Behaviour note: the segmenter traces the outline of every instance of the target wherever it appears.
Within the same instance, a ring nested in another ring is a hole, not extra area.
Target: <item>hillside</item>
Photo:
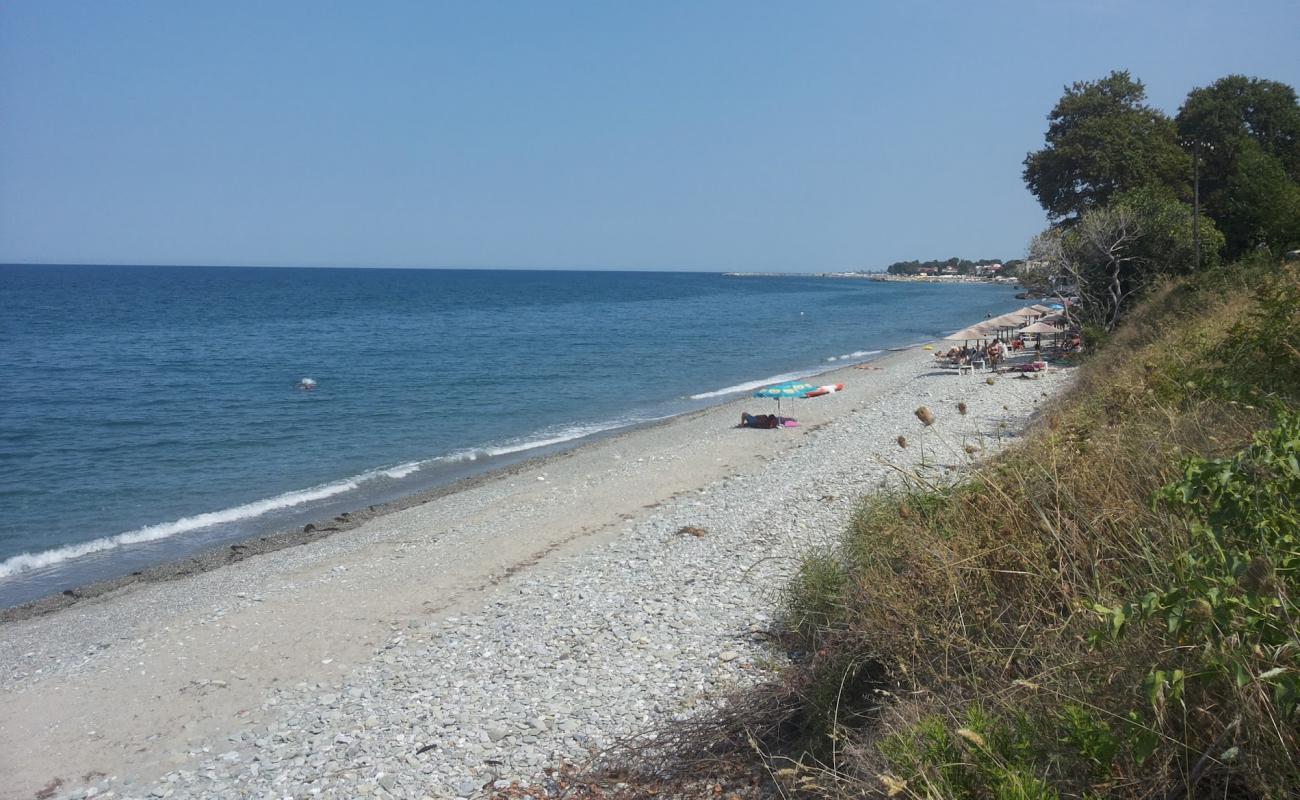
[[[1300,637],[1300,408],[1300,269],[1261,262],[1203,273],[1156,289],[1082,367],[1074,387],[1042,414],[1032,435],[948,487],[913,469],[908,491],[866,499],[835,552],[809,554],[786,595],[784,650],[794,658],[781,680],[732,698],[711,716],[663,731],[656,741],[621,752],[621,796],[734,792],[742,796],[939,798],[1282,797],[1300,791]],[[959,408],[934,408],[936,416],[961,414]]]

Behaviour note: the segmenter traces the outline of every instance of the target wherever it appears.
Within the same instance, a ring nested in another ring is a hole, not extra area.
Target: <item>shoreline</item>
[[[741,391],[698,409],[660,419],[587,435],[559,445],[551,451],[534,455],[388,501],[347,510],[330,519],[313,521],[302,527],[257,534],[159,563],[125,575],[57,589],[40,598],[0,609],[0,625],[44,616],[97,598],[129,591],[134,586],[172,581],[207,572],[254,557],[308,544],[355,529],[372,520],[411,508],[540,466],[595,444],[710,412],[719,407],[748,399],[757,403],[766,401],[749,397],[749,391]],[[808,374],[804,379],[811,381],[865,364],[877,364],[917,349],[926,342],[882,350],[877,354],[849,364],[839,363],[829,369]]]
[[[796,405],[800,428],[773,430],[734,429],[738,409],[770,403],[743,397],[524,463],[475,483],[302,544],[166,581],[140,583],[36,617],[4,623],[0,643],[0,715],[10,747],[0,753],[0,772],[12,776],[0,797],[27,798],[53,785],[51,797],[81,797],[92,791],[130,797],[308,796],[477,797],[491,781],[530,776],[561,759],[582,760],[623,736],[681,715],[764,675],[783,658],[766,644],[776,598],[803,551],[831,543],[864,495],[896,483],[898,467],[916,463],[918,447],[900,450],[893,439],[916,426],[917,403],[939,410],[941,421],[925,437],[926,452],[958,467],[968,458],[959,443],[974,435],[990,453],[1020,430],[1048,394],[1067,383],[1066,373],[988,384],[932,368],[928,354],[913,348],[886,354],[869,364],[831,369],[846,390]],[[970,416],[955,416],[958,398],[968,403]]]

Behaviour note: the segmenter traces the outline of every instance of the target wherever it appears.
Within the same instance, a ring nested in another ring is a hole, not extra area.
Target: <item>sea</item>
[[[0,265],[0,608],[253,537],[293,529],[626,429],[743,396],[766,384],[806,376],[940,336],[1018,305],[1007,285],[902,283],[800,276],[743,277],[687,272]]]

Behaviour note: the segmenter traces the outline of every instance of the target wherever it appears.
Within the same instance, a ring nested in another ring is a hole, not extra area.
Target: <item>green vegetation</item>
[[[1022,278],[1031,288],[1080,296],[1075,322],[1111,329],[1131,305],[1162,278],[1262,252],[1276,258],[1300,242],[1300,105],[1291,86],[1233,75],[1191,92],[1175,120],[1146,104],[1143,84],[1125,72],[1114,72],[1102,80],[1072,84],[1050,114],[1044,149],[1028,154],[1022,176],[1055,224],[1032,242],[1029,256],[1041,269]]]
[[[1220,222],[1226,238],[1225,255],[1233,260],[1262,245],[1277,255],[1300,241],[1300,110],[1294,88],[1281,83],[1233,75],[1221,79],[1210,86],[1193,90],[1177,115],[1178,136],[1188,151],[1199,155],[1202,198],[1206,211]]]
[[[1193,263],[1197,235],[1206,256],[1201,263],[1217,266],[1224,238],[1208,217],[1195,222],[1191,208],[1154,189],[1133,189],[1116,196],[1110,205],[1089,209],[1072,225],[1051,228],[1036,237],[1030,246],[1032,258],[1055,266],[1051,277],[1079,300],[1069,311],[1076,323],[1112,330],[1122,314],[1157,280],[1187,272]],[[1047,289],[1031,280],[1025,282],[1032,288]]]
[[[787,590],[784,622],[796,660],[778,682],[731,706],[704,752],[727,752],[727,745],[755,753],[788,796],[946,798],[1158,798],[1300,796],[1300,264],[1278,262],[1282,252],[1300,242],[1300,107],[1290,86],[1233,76],[1192,92],[1176,121],[1145,104],[1144,87],[1124,72],[1072,86],[1053,111],[1045,148],[1026,159],[1025,180],[1055,223],[1034,240],[1021,281],[1078,297],[1068,311],[1093,349],[1069,394],[1055,402],[1021,443],[974,470],[958,485],[937,487],[919,473],[904,492],[866,500],[835,551],[809,555]]]
[[[1300,796],[1300,263],[1280,263],[1279,256],[1300,239],[1300,113],[1290,86],[1233,76],[1191,93],[1176,123],[1145,103],[1142,85],[1123,72],[1099,82],[1074,84],[1052,112],[1046,148],[1027,158],[1025,179],[1056,224],[1036,238],[1020,279],[1078,294],[1070,311],[1092,348],[1068,394],[1051,404],[1023,440],[947,487],[919,474],[898,494],[867,498],[834,551],[808,555],[786,591],[784,626],[794,662],[778,681],[735,699],[715,717],[655,741],[689,775],[739,779],[736,754],[755,756],[764,772],[789,797],[1016,798],[1267,798]],[[1189,204],[1203,170],[1205,206],[1198,215]],[[930,408],[937,417],[962,414],[965,408]]]
[[[1070,86],[1048,117],[1047,146],[1025,158],[1024,181],[1053,219],[1064,220],[1077,219],[1089,210],[1108,204],[1118,193],[1137,188],[1156,188],[1177,194],[1191,179],[1191,158],[1179,147],[1177,126],[1162,112],[1146,104],[1145,86],[1122,70],[1096,82],[1077,82]]]
[[[1051,410],[1031,437],[957,486],[935,490],[918,481],[914,490],[867,502],[836,552],[808,557],[788,596],[788,625],[810,658],[792,668],[786,680],[799,697],[797,734],[766,745],[795,762],[790,780],[811,795],[1002,798],[1201,796],[1276,797],[1300,790],[1300,393],[1300,269],[1263,262],[1215,270],[1162,286],[1119,327],[1101,355],[1083,366],[1075,392]]]

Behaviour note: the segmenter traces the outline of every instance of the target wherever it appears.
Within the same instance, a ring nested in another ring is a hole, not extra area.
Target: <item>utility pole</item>
[[[1201,248],[1199,222],[1199,165],[1201,144],[1198,139],[1194,144],[1194,154],[1193,158],[1194,168],[1194,198],[1193,215],[1194,229],[1193,233],[1194,243],[1194,271],[1199,271],[1201,264]]]

